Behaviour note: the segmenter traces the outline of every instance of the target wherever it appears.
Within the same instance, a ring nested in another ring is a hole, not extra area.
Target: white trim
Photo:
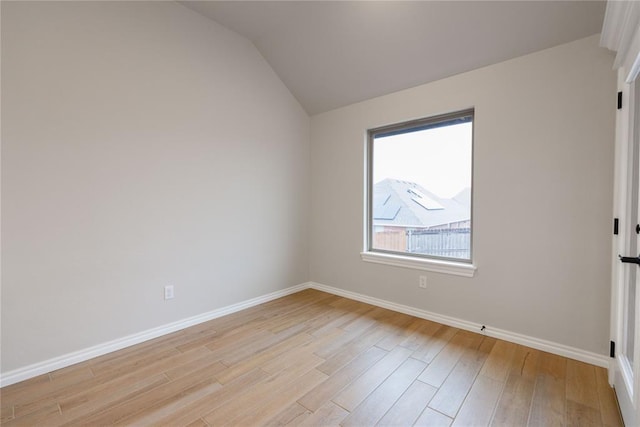
[[[626,71],[625,83],[630,83],[634,81],[637,77],[640,70],[640,31],[637,27],[632,39],[628,49],[627,54],[622,65],[623,70],[627,70]]]
[[[614,69],[623,68],[625,75],[625,80],[628,84],[635,79],[640,71],[640,63],[637,58],[640,58],[640,5],[634,1],[608,1],[601,34],[600,45],[617,52],[614,64]]]
[[[623,94],[621,108],[617,110],[616,115],[613,216],[619,219],[620,234],[613,237],[611,260],[611,295],[610,338],[616,345],[616,358],[611,360],[609,371],[609,383],[615,387],[622,416],[626,425],[637,425],[636,421],[640,419],[640,408],[635,407],[638,401],[637,391],[640,387],[640,377],[632,375],[632,371],[640,372],[640,360],[635,362],[636,366],[632,370],[626,358],[627,328],[625,317],[628,301],[627,287],[630,279],[629,275],[631,270],[628,264],[621,264],[617,256],[629,254],[636,235],[621,230],[630,230],[637,221],[635,214],[632,210],[634,153],[633,144],[640,128],[637,118],[637,109],[640,104],[638,97],[638,81],[628,82],[627,79],[629,75],[624,67],[619,67],[618,71],[617,88]],[[635,354],[640,351],[640,341],[636,336],[635,343],[636,347]],[[636,313],[640,312],[640,300],[636,299]]]
[[[2,387],[22,381],[137,344],[195,325],[310,288],[370,304],[461,329],[484,334],[496,338],[599,366],[608,368],[610,363],[608,357],[556,343],[516,333],[487,326],[481,331],[483,325],[461,319],[439,314],[333,287],[314,282],[307,282],[268,294],[155,328],[37,363],[0,374],[0,386]]]
[[[619,220],[619,230],[628,230],[632,220],[629,220],[627,197],[629,182],[629,160],[632,156],[626,136],[629,130],[629,111],[633,108],[629,101],[634,96],[632,87],[624,82],[623,70],[619,68],[617,90],[623,93],[622,100],[622,108],[616,111],[615,147],[614,158],[614,172],[613,207],[612,217]],[[627,253],[628,239],[628,234],[622,233],[612,238],[611,265],[611,291],[610,314],[610,340],[619,344],[618,353],[621,350],[623,323],[621,314],[624,306],[625,269],[623,264],[619,262],[618,255]],[[609,382],[612,386],[615,380],[616,362],[612,358],[613,362],[609,371]]]
[[[637,422],[635,414],[636,410],[635,410],[632,398],[628,392],[626,394],[624,391],[620,392],[616,391],[616,396],[620,410],[622,414],[626,414],[627,418],[623,418],[624,423],[629,426],[633,426],[637,425]],[[617,384],[623,384],[623,388],[627,382],[624,376],[620,370],[615,371],[616,381]]]
[[[137,344],[211,320],[255,306],[308,288],[307,284],[301,284],[254,298],[181,320],[107,342],[37,363],[0,374],[0,388],[9,385],[43,374],[75,364],[112,352]]]
[[[362,260],[366,262],[370,262],[400,267],[417,269],[466,277],[473,277],[477,268],[474,265],[465,263],[422,258],[407,256],[374,252],[368,252],[366,251],[361,253]]]
[[[617,51],[621,54],[614,63],[614,68],[620,67],[622,58],[627,49],[629,43],[630,33],[629,28],[631,28],[630,22],[632,18],[631,9],[633,3],[626,1],[614,1],[612,2],[607,2],[601,33],[600,45],[611,50]]]
[[[313,282],[309,282],[308,287],[358,301],[425,319],[461,329],[483,334],[492,337],[519,344],[547,352],[598,366],[608,368],[610,362],[609,357],[557,343],[504,330],[487,326],[481,331],[483,325],[468,321],[423,310],[400,304],[333,287]]]

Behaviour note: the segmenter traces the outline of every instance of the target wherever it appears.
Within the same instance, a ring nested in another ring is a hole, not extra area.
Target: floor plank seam
[[[444,422],[523,425],[557,421],[565,424],[588,420],[619,425],[619,410],[603,369],[492,338],[309,289],[157,339],[1,389],[3,425],[136,424],[209,426],[214,425],[321,425],[354,424],[406,425]],[[596,386],[596,392],[585,390]]]
[[[494,419],[495,421],[495,416],[500,402],[503,396],[506,386],[508,377],[507,373],[507,377],[504,381],[500,381],[502,382],[502,386],[495,403],[493,408],[492,413],[489,419],[489,426],[493,425]]]
[[[350,411],[346,408],[338,403],[332,398],[331,400],[330,398],[330,402],[331,402],[337,406],[341,408],[349,413],[351,413],[351,411]]]

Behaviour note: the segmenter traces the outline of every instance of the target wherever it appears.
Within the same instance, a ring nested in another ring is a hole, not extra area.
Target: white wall
[[[312,147],[310,276],[316,282],[450,316],[602,354],[607,352],[609,337],[609,305],[612,192],[616,76],[612,69],[612,56],[598,45],[598,35],[398,93],[360,103],[312,117],[311,129]],[[464,109],[475,106],[474,175],[474,262],[478,268],[474,279],[428,272],[428,290],[418,289],[419,271],[362,262],[365,133],[368,128]]]
[[[250,42],[174,2],[2,2],[2,19],[2,373],[310,280],[344,289],[600,353],[607,353],[609,314],[609,279],[615,86],[611,55],[597,46],[597,36],[313,117],[311,121],[311,183],[307,178],[309,163],[309,119]],[[473,279],[429,273],[427,291],[417,288],[419,271],[361,262],[363,215],[364,139],[366,128],[467,108],[475,106],[474,255],[478,271]],[[161,299],[164,284],[176,285],[176,299],[166,302]]]
[[[308,218],[309,118],[250,42],[174,2],[2,2],[2,373],[11,370],[308,281]],[[176,299],[164,302],[162,290],[165,284],[175,284]]]

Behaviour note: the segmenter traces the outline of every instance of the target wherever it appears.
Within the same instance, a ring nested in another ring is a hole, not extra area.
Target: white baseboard
[[[308,284],[301,284],[228,306],[161,326],[137,333],[84,349],[10,371],[0,374],[0,388],[9,385],[43,374],[75,364],[152,339],[174,332],[220,317],[273,300],[309,288]]]
[[[483,325],[456,318],[435,313],[380,299],[309,281],[305,286],[318,290],[399,312],[461,329],[483,334],[492,337],[515,343],[583,362],[606,368],[610,368],[610,357],[557,343],[496,328],[485,325],[485,329],[481,330]]]
[[[482,325],[464,320],[427,311],[313,282],[308,282],[268,294],[158,327],[44,361],[0,374],[0,388],[9,385],[78,363],[195,325],[310,288],[340,296],[458,328],[484,334],[496,338],[599,366],[609,368],[609,357],[560,344],[488,326],[481,332]]]

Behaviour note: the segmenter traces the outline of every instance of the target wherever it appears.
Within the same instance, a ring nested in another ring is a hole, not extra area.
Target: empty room
[[[640,262],[640,85],[640,1],[8,1],[0,3],[1,143],[0,424],[8,426],[115,425],[228,426],[631,426],[640,425],[640,292],[636,292]]]

